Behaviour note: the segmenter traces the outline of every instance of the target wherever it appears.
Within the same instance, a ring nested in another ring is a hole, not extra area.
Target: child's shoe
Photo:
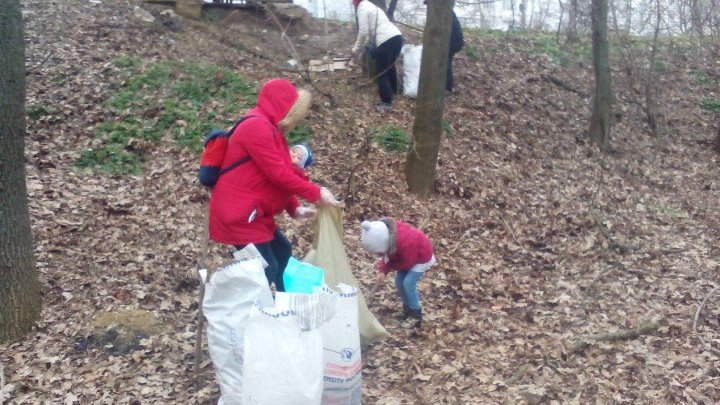
[[[408,309],[408,316],[405,320],[401,322],[401,327],[406,328],[420,328],[422,325],[422,309]]]
[[[402,313],[398,313],[397,315],[397,319],[401,321],[406,319],[410,316],[409,314],[410,308],[405,304],[403,304]]]

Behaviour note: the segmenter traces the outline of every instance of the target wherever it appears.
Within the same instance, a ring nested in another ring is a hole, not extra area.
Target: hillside
[[[192,382],[198,287],[193,275],[199,262],[207,194],[196,182],[200,128],[212,120],[228,123],[252,102],[253,91],[266,79],[284,76],[313,91],[314,103],[307,125],[317,160],[309,175],[345,200],[345,248],[365,291],[373,284],[373,259],[360,250],[359,220],[389,215],[421,227],[435,242],[438,265],[419,285],[428,322],[418,335],[392,324],[398,301],[390,282],[367,301],[393,337],[364,352],[363,395],[365,404],[710,404],[720,402],[720,294],[710,295],[698,316],[697,307],[720,282],[719,240],[720,156],[713,148],[720,119],[720,55],[683,42],[665,44],[659,78],[660,131],[652,136],[634,88],[638,81],[614,62],[615,119],[610,152],[602,156],[588,143],[587,131],[593,80],[587,45],[562,52],[551,37],[468,32],[466,49],[455,58],[456,93],[448,98],[435,196],[421,201],[406,192],[403,169],[405,155],[365,141],[370,134],[412,133],[414,100],[400,97],[389,114],[374,112],[375,86],[355,70],[305,76],[288,69],[289,52],[274,21],[260,14],[214,12],[198,23],[137,1],[23,0],[26,34],[28,129],[26,152],[30,209],[44,309],[36,331],[19,342],[0,346],[5,382],[0,395],[7,404],[134,404],[215,403],[219,394],[207,352],[200,384]],[[208,121],[193,127],[196,117],[175,103],[180,88],[161,85],[205,71],[194,64],[211,65],[219,83],[231,83],[239,93],[225,104],[205,104],[199,114]],[[353,39],[353,25],[314,22],[287,31],[301,60],[346,53]],[[598,343],[576,353],[572,346],[583,336],[635,328],[650,320],[659,320],[659,328],[631,340]],[[298,256],[304,255],[312,240],[312,225],[280,218]],[[90,163],[104,161],[128,169],[126,174],[99,170]],[[153,13],[156,21],[148,23],[133,15],[136,4]],[[216,264],[231,257],[227,246],[211,247]],[[126,139],[109,129],[108,122],[118,126],[135,134]],[[419,32],[403,28],[409,42],[420,43]],[[137,77],[143,93],[124,93]],[[174,119],[163,121],[170,105],[176,107]],[[126,330],[109,333],[103,327],[119,324]],[[119,150],[104,147],[120,136]],[[91,169],[77,167],[84,158]]]

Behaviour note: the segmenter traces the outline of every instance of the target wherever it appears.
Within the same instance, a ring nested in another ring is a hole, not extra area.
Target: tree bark
[[[578,41],[577,23],[578,7],[578,0],[571,0],[568,15],[568,22],[566,38],[567,42],[573,43]]]
[[[19,0],[0,0],[0,56],[0,95],[0,343],[14,339],[29,331],[39,317],[41,305],[37,275],[35,268],[26,189],[24,159],[25,113],[25,65],[23,28]]]
[[[397,6],[397,4],[398,0],[390,0],[390,3],[387,9],[387,17],[392,21],[394,21],[394,12]]]
[[[592,0],[592,38],[593,58],[595,82],[595,88],[592,113],[590,124],[590,139],[604,152],[610,137],[611,121],[611,102],[612,98],[609,62],[609,46],[607,38],[607,26],[608,4],[607,0]]]
[[[422,197],[426,197],[433,192],[437,162],[441,141],[447,70],[451,24],[451,12],[454,0],[429,0],[427,7],[427,16],[423,39],[423,49],[415,116],[413,128],[414,141],[414,147],[408,154],[406,162],[406,177],[410,191]]]
[[[385,0],[370,0],[371,2],[372,3],[384,11],[386,11],[386,4]]]

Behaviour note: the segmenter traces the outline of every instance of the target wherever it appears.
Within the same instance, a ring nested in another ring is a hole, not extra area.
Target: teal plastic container
[[[322,287],[324,280],[324,269],[298,260],[291,256],[283,274],[283,281],[286,292],[303,293],[313,293],[313,287]]]

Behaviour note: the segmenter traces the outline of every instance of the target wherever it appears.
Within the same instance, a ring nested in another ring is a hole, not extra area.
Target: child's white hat
[[[302,152],[302,157],[298,165],[298,166],[302,168],[306,168],[314,163],[314,158],[312,152],[308,146],[304,144],[296,144],[290,148],[299,148]]]
[[[362,229],[361,240],[363,247],[367,250],[373,253],[384,253],[388,252],[390,239],[389,230],[386,224],[381,221],[363,221],[361,225]]]

